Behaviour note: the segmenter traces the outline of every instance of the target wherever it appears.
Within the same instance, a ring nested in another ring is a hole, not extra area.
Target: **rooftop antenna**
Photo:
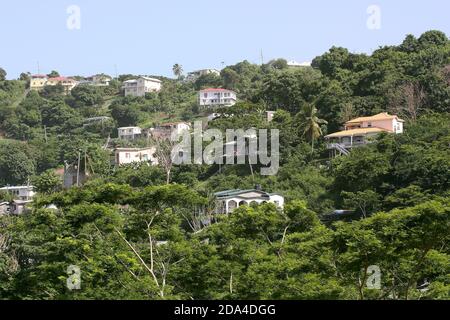
[[[114,65],[115,71],[116,79],[118,79],[118,73],[117,68],[117,64]]]

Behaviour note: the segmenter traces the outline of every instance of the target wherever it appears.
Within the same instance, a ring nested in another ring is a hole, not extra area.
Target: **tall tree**
[[[180,79],[183,73],[183,69],[182,65],[181,65],[177,63],[173,66],[173,68],[172,69],[175,76],[179,79]]]
[[[314,104],[310,103],[305,104],[299,114],[300,125],[302,132],[303,136],[304,136],[311,142],[312,152],[314,152],[314,143],[318,138],[322,136],[322,132],[321,125],[323,124],[327,124],[328,122],[318,117],[318,111]]]
[[[6,78],[7,72],[2,68],[0,68],[0,81],[4,81]]]
[[[50,78],[60,77],[58,76],[60,76],[59,72],[58,72],[54,70],[52,70],[50,74],[46,75]]]

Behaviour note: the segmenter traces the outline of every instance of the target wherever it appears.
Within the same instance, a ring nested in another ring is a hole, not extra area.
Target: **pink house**
[[[387,113],[381,113],[376,115],[368,117],[361,117],[348,121],[345,125],[345,130],[328,135],[325,138],[330,141],[328,148],[331,150],[336,150],[344,154],[348,154],[348,149],[369,143],[372,138],[382,132],[386,132],[390,133],[399,134],[403,133],[404,127],[404,121],[395,115],[390,115]]]

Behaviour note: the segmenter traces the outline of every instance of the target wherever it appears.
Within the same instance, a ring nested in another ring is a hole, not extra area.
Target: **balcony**
[[[358,147],[366,145],[370,142],[367,141],[355,141],[351,142],[341,142],[331,143],[327,144],[327,149],[335,149],[336,147],[336,145],[338,145],[343,148],[348,149],[355,147]]]

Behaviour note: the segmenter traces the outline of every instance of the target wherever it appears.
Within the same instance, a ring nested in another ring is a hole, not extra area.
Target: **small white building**
[[[35,194],[33,186],[9,186],[1,188],[0,187],[0,192],[5,192],[11,195],[12,195],[14,200],[20,200],[25,201],[32,200]]]
[[[173,132],[177,132],[175,133],[179,135],[181,134],[185,131],[189,131],[191,130],[191,126],[189,123],[185,122],[175,122],[171,123],[168,123],[162,124],[151,129],[150,130],[151,135],[153,139],[170,139],[171,136]]]
[[[275,193],[269,193],[262,191],[260,187],[257,186],[255,189],[245,190],[236,189],[234,190],[229,190],[215,193],[216,201],[216,213],[221,214],[228,214],[233,212],[237,207],[249,205],[258,204],[271,203],[275,204],[278,208],[283,209],[284,207],[284,198],[282,195]]]
[[[86,78],[86,83],[95,86],[109,86],[111,81],[112,81],[112,77],[104,74],[98,74]]]
[[[143,97],[146,93],[155,92],[159,92],[162,87],[162,81],[158,79],[141,76],[140,78],[124,81],[122,89],[123,88],[125,96],[130,96]]]
[[[287,64],[289,68],[306,68],[311,67],[311,62],[302,62],[302,63],[292,60],[290,61],[288,61]]]
[[[227,107],[235,105],[237,101],[237,95],[234,91],[225,89],[217,88],[210,88],[199,91],[198,97],[199,101],[199,105],[203,107]]]
[[[276,113],[276,111],[266,111],[267,117],[267,121],[269,122],[273,121],[273,119]]]
[[[144,162],[151,162],[152,165],[157,165],[159,160],[155,157],[156,149],[155,147],[150,147],[148,148],[117,148],[114,150],[115,156],[115,164],[120,166],[121,165]]]
[[[129,140],[133,140],[142,137],[142,129],[139,127],[121,127],[119,128],[118,129],[118,135],[119,139]]]
[[[212,74],[219,76],[220,76],[220,71],[216,69],[201,69],[203,70],[199,70],[193,71],[188,73],[185,80],[194,82],[195,81],[202,76]]]
[[[14,200],[10,205],[9,213],[15,215],[19,215],[31,211],[30,206],[31,205],[33,201],[31,200]]]

